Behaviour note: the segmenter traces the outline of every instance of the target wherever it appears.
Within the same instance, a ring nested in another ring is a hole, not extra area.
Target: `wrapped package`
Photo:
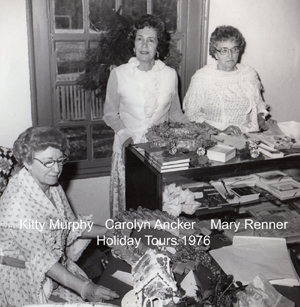
[[[266,278],[261,275],[257,275],[253,280],[246,288],[245,291],[241,291],[237,293],[236,297],[238,301],[234,306],[237,307],[294,307],[295,305],[294,303],[279,293]]]

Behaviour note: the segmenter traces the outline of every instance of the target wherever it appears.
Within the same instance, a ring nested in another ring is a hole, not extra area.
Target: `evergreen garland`
[[[134,56],[133,51],[128,40],[128,36],[131,30],[132,25],[134,21],[131,16],[121,15],[119,11],[113,15],[109,14],[106,19],[101,23],[106,25],[105,26],[106,31],[101,34],[99,39],[97,48],[88,49],[85,58],[85,73],[80,76],[77,82],[84,90],[90,90],[95,91],[96,95],[103,101],[105,100],[106,88],[111,69],[122,64],[127,63],[132,56]],[[177,43],[178,39],[173,35],[170,39],[168,46],[169,49],[167,55],[162,60],[169,66],[177,70],[178,70],[181,60],[181,55],[177,48]]]

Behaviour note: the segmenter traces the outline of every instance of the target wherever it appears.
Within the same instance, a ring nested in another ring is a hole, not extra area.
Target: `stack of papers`
[[[248,237],[244,236],[237,236],[233,238],[233,245],[210,251],[210,253],[225,272],[227,274],[233,274],[235,281],[240,281],[244,285],[248,285],[256,276],[260,274],[262,275],[273,284],[289,286],[299,286],[300,284],[299,279],[291,261],[286,245],[286,240],[282,238],[249,237]]]

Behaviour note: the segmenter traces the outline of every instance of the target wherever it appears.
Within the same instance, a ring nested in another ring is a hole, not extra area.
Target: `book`
[[[295,200],[291,202],[290,201],[289,206],[291,209],[292,210],[296,211],[299,215],[300,213],[300,200]]]
[[[250,186],[246,185],[241,185],[239,186],[229,188],[231,189],[229,190],[237,196],[238,196],[239,200],[240,203],[251,202],[259,199],[259,197],[260,193]]]
[[[150,159],[146,161],[150,162],[148,163],[155,167],[161,170],[166,169],[176,168],[181,167],[189,167],[190,165],[190,163],[188,162],[184,162],[172,164],[168,164],[162,165],[158,163],[157,162],[157,161],[153,159]]]
[[[295,156],[300,155],[300,148],[296,147],[298,148],[296,148],[292,147],[294,148],[282,149],[281,148],[281,153],[282,151],[285,157],[288,156]]]
[[[189,163],[181,163],[175,164],[161,165],[157,164],[154,160],[147,160],[147,162],[159,172],[161,173],[172,172],[178,171],[185,170],[189,169]]]
[[[152,160],[156,162],[156,164],[163,166],[162,165],[178,164],[186,162],[189,163],[191,159],[194,155],[194,153],[190,152],[186,153],[180,152],[178,152],[174,155],[167,155],[166,152],[166,148],[149,148],[145,149],[145,158],[148,160]]]
[[[208,194],[205,198],[206,203],[207,202],[208,209],[220,208],[225,205],[226,205],[230,204],[218,193],[210,193],[212,194]]]
[[[258,147],[258,151],[268,157],[273,158],[279,158],[284,157],[284,153],[280,151],[263,144],[260,144]]]
[[[220,208],[224,205],[228,205],[229,204],[213,186],[203,186],[201,187],[193,187],[189,188],[190,191],[194,193],[195,201],[202,203],[202,205],[199,209],[199,210],[207,208],[208,209]]]
[[[280,212],[274,214],[264,215],[259,216],[253,219],[257,222],[262,226],[258,230],[260,236],[269,237],[273,237],[286,238],[286,243],[291,243],[300,242],[300,215],[295,211],[288,210]]]
[[[267,184],[279,182],[280,182],[292,179],[291,178],[289,175],[281,171],[275,170],[273,171],[269,171],[265,172],[255,173],[255,175],[259,180],[259,182],[267,183]]]
[[[300,197],[300,183],[292,179],[289,179],[291,180],[274,183],[268,184],[266,187],[267,190],[275,196],[279,198],[281,200],[290,199],[298,197]]]
[[[275,203],[270,202],[266,201],[268,202],[263,202],[258,204],[247,206],[245,208],[245,212],[247,212],[253,217],[261,216],[264,215],[268,215],[290,210],[288,205],[284,204],[280,206],[273,204]]]
[[[206,187],[203,192],[204,192],[204,203],[207,205],[208,209],[220,208],[225,205],[229,205],[229,204],[226,200],[218,191],[215,187],[211,186],[212,187]]]
[[[290,181],[292,178],[292,177],[281,171],[276,170],[272,171],[263,172],[257,173],[253,175],[256,177],[256,184],[257,186],[266,190],[269,191],[268,187],[270,184],[282,182],[286,181]]]
[[[207,152],[207,157],[211,160],[221,162],[226,162],[230,160],[236,156],[236,149],[237,148],[229,146],[219,144],[215,146],[208,149]]]

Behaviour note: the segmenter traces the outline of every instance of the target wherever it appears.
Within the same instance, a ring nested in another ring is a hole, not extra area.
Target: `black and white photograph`
[[[89,307],[300,307],[300,9],[300,0],[0,0],[0,94],[0,307]]]

